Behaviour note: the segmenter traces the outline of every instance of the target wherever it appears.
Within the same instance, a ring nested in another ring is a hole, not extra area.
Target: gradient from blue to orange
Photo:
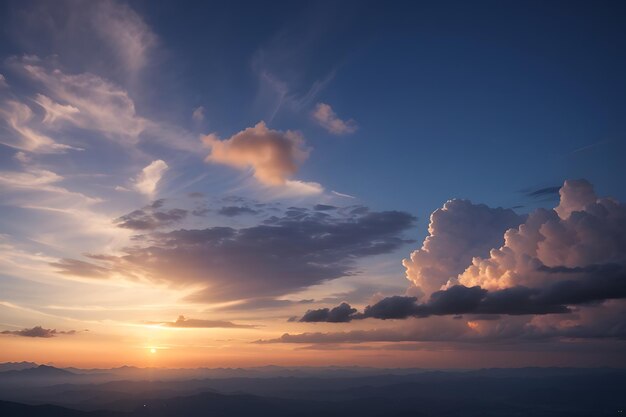
[[[464,259],[443,278],[455,277],[471,265],[471,256],[484,257],[504,243],[504,232],[523,223],[527,213],[560,205],[558,189],[566,179],[586,178],[599,196],[626,202],[624,125],[626,104],[626,11],[620,2],[418,2],[390,5],[379,2],[209,2],[181,5],[174,2],[71,2],[5,1],[1,3],[0,132],[0,332],[0,360],[27,360],[72,365],[162,364],[168,366],[290,364],[362,364],[448,367],[511,365],[587,364],[623,364],[622,301],[601,299],[604,307],[556,319],[553,315],[498,317],[494,321],[452,315],[403,320],[355,320],[348,323],[297,322],[304,312],[347,302],[359,309],[392,295],[429,296],[427,281],[443,283],[421,271],[417,261],[439,266],[443,258],[404,262],[428,234],[429,216],[452,198],[516,210],[504,215],[471,206],[459,209],[459,217],[430,223],[448,232],[453,222],[485,224],[480,231],[454,224],[467,247],[447,264]],[[602,335],[549,334],[536,344],[527,330],[602,323],[615,332]],[[567,256],[539,258],[550,266],[581,267],[600,260],[622,265],[623,258]],[[339,334],[354,331],[370,336],[328,337],[321,342],[278,343],[282,334]],[[619,238],[594,238],[594,244],[610,253]],[[612,218],[599,225],[624,233]],[[18,332],[42,326],[32,337]],[[571,188],[587,194],[587,184]]]

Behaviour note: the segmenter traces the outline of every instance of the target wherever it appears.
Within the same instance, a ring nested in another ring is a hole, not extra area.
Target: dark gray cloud
[[[284,216],[272,218],[271,223],[246,228],[218,227],[188,230],[184,229],[167,232],[153,232],[137,239],[138,246],[126,248],[122,256],[90,255],[102,267],[122,275],[150,277],[157,281],[165,281],[174,284],[204,284],[207,288],[190,296],[189,301],[227,301],[257,298],[273,298],[326,281],[355,274],[356,261],[361,258],[390,252],[411,241],[403,238],[402,234],[414,225],[415,219],[411,214],[397,211],[369,212],[358,216],[342,217],[295,207],[288,209]]]
[[[558,198],[561,186],[553,186],[525,192],[526,196],[538,199],[551,198]]]
[[[162,210],[165,201],[160,199],[155,201],[151,204],[120,217],[114,221],[118,227],[135,230],[152,230],[164,227],[170,226],[186,218],[188,214],[187,210],[176,208],[166,210]]]
[[[225,206],[218,209],[218,214],[223,215],[229,217],[233,217],[246,214],[253,215],[258,214],[259,212],[246,206]]]
[[[336,323],[343,322],[351,322],[352,316],[358,311],[345,302],[331,309],[327,308],[312,310],[308,310],[299,321],[304,322],[332,322]]]
[[[319,211],[330,211],[335,210],[338,208],[335,206],[323,204],[316,204],[313,208],[314,210]]]
[[[160,325],[160,326],[180,328],[237,328],[248,329],[255,328],[258,326],[245,324],[237,324],[229,321],[196,319],[188,318],[182,315],[177,318],[177,321],[169,322],[146,322],[146,324]]]
[[[351,312],[342,321],[370,318],[383,319],[402,319],[410,317],[422,317],[467,314],[490,315],[516,315],[559,314],[571,312],[570,306],[601,302],[608,300],[626,298],[626,271],[624,267],[614,264],[594,265],[582,268],[552,267],[541,267],[542,270],[554,274],[571,274],[573,279],[559,280],[540,288],[531,288],[519,286],[493,291],[488,291],[478,286],[470,287],[456,285],[444,290],[434,292],[426,303],[418,303],[416,297],[400,296],[387,297],[375,304],[365,308],[363,313]],[[307,311],[300,321],[314,322],[319,321],[330,321],[328,315],[321,314],[323,310]],[[351,307],[346,304],[344,310]]]
[[[47,329],[40,326],[34,326],[36,327],[15,331],[11,331],[7,330],[0,332],[0,334],[13,335],[26,337],[49,338],[54,337],[58,335],[72,335],[76,333],[76,330],[63,331],[59,331],[55,329]]]

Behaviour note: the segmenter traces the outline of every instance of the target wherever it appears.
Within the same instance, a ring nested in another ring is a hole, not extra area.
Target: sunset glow
[[[108,0],[104,1],[2,1],[0,89],[0,362],[27,362],[65,368],[196,368],[236,368],[277,366],[470,369],[501,367],[626,367],[626,142],[624,135],[626,100],[626,38],[623,6],[613,3],[484,4],[459,2],[452,7],[436,2],[295,2],[193,3]],[[117,404],[132,404],[125,396]]]

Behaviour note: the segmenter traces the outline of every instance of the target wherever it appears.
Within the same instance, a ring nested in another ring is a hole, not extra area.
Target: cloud
[[[52,65],[47,64],[35,57],[24,57],[20,59],[13,58],[9,61],[13,68],[40,84],[45,89],[46,93],[37,95],[34,101],[46,111],[44,121],[48,124],[60,124],[64,123],[84,129],[98,131],[108,137],[118,139],[124,144],[131,144],[136,142],[139,135],[150,125],[149,121],[137,115],[134,102],[129,96],[128,92],[112,82],[101,77],[87,72],[78,74],[67,74]]]
[[[473,257],[470,264],[456,278],[450,277],[442,289],[432,292],[426,302],[418,303],[418,298],[409,296],[392,296],[366,307],[362,313],[351,312],[345,321],[365,318],[392,319],[468,314],[489,315],[535,315],[572,313],[572,306],[603,305],[609,301],[626,298],[626,207],[612,199],[598,199],[589,183],[583,180],[568,180],[560,190],[560,204],[553,210],[540,209],[530,214],[520,226],[506,230],[502,247],[488,251],[489,257]],[[445,265],[451,255],[465,254],[466,248],[484,245],[481,239],[477,244],[465,235],[482,232],[496,233],[484,225],[519,221],[512,212],[501,209],[492,209],[457,200],[448,203],[431,217],[430,233],[421,250],[414,252],[409,267],[420,272],[419,288],[433,288],[441,285],[446,276],[459,270],[457,264],[443,275],[431,265]],[[323,314],[312,315],[306,312],[307,321],[329,321]],[[445,250],[453,238],[460,242],[461,251]],[[443,232],[455,231],[459,234],[439,242]],[[465,227],[473,219],[483,219],[474,221],[476,228]]]
[[[108,278],[111,271],[106,268],[87,262],[74,259],[62,259],[58,261],[50,263],[50,266],[57,269],[57,273],[64,275],[85,277],[99,279],[104,279]]]
[[[192,119],[197,122],[199,122],[203,121],[205,117],[204,112],[204,107],[202,106],[200,106],[193,110],[192,115]]]
[[[111,1],[104,1],[95,3],[95,8],[91,14],[95,31],[128,72],[135,73],[142,69],[147,64],[150,51],[156,46],[157,37],[138,14],[127,5]]]
[[[0,88],[8,88],[8,84],[4,75],[2,74],[0,74]]]
[[[622,266],[626,265],[626,206],[610,198],[597,198],[591,185],[585,180],[567,180],[560,191],[560,204],[553,210],[539,209],[529,215],[525,222],[517,228],[509,229],[504,235],[504,245],[497,249],[491,250],[488,257],[476,257],[458,277],[458,283],[468,286],[478,285],[483,288],[492,290],[520,286],[540,288],[557,280],[569,280],[570,274],[556,274],[543,267],[587,268],[597,265],[615,264]]]
[[[504,240],[503,236],[505,231],[522,223],[525,218],[516,214],[513,210],[500,208],[491,208],[482,204],[474,204],[469,201],[455,199],[445,203],[443,207],[434,211],[430,217],[429,234],[424,241],[422,247],[412,252],[409,259],[404,259],[403,264],[406,269],[406,277],[413,284],[416,295],[423,295],[427,296],[440,289],[463,272],[470,263],[473,257],[487,255],[491,249],[502,244]]]
[[[77,149],[67,145],[57,143],[54,139],[43,133],[33,126],[35,124],[33,111],[26,105],[14,100],[8,100],[0,109],[0,115],[8,126],[17,134],[17,136],[7,135],[2,135],[0,142],[5,145],[24,151],[40,153],[61,153],[71,149]]]
[[[335,206],[323,204],[317,204],[312,208],[317,211],[330,211],[335,210],[338,208]]]
[[[258,327],[254,325],[238,324],[228,321],[213,320],[193,319],[180,315],[176,321],[172,322],[146,322],[146,324],[157,325],[166,327],[181,328],[231,328],[252,329]]]
[[[164,200],[160,199],[155,201],[151,204],[120,217],[113,222],[119,227],[134,230],[152,230],[170,226],[183,220],[187,217],[189,211],[182,209],[176,208],[165,210],[161,210],[162,205]]]
[[[312,115],[313,118],[316,122],[330,133],[337,135],[344,135],[354,133],[357,129],[357,123],[353,120],[349,120],[345,121],[340,119],[333,110],[330,105],[323,103],[318,103]]]
[[[205,288],[188,297],[189,301],[202,302],[228,301],[279,296],[330,280],[356,273],[355,261],[364,257],[391,252],[409,241],[402,238],[402,233],[414,225],[414,217],[406,213],[394,211],[374,212],[348,217],[334,216],[302,209],[289,211],[281,217],[274,217],[267,223],[246,228],[214,227],[204,229],[178,230],[165,233],[152,233],[137,241],[148,244],[124,249],[122,256],[101,256],[97,258],[103,265],[120,275],[141,276],[157,281]]]
[[[549,199],[553,197],[558,197],[559,195],[560,186],[554,186],[552,187],[548,187],[526,192],[526,196],[538,199],[548,198]]]
[[[334,322],[332,323],[348,322],[352,320],[352,316],[358,311],[345,302],[331,309],[325,308],[314,310],[308,310],[299,321],[302,322]]]
[[[165,172],[170,167],[162,160],[155,160],[143,169],[141,173],[134,179],[134,188],[141,193],[146,195],[151,196],[155,193],[157,186]]]
[[[258,211],[252,209],[248,207],[242,206],[223,206],[218,210],[218,214],[223,215],[229,217],[233,217],[246,214],[250,214],[253,215],[258,214]]]
[[[25,329],[17,331],[11,331],[7,330],[0,332],[0,334],[14,335],[19,336],[27,337],[48,338],[54,337],[58,335],[72,335],[76,333],[76,330],[62,331],[58,331],[55,329],[46,329],[40,326],[36,326],[29,329]]]
[[[220,140],[215,134],[206,135],[203,139],[204,143],[211,148],[211,153],[207,156],[206,161],[230,166],[240,169],[251,169],[255,178],[261,183],[268,186],[284,186],[288,184],[289,178],[297,172],[299,165],[309,156],[309,149],[305,148],[304,138],[298,133],[290,131],[284,132],[268,129],[264,122],[260,122],[253,127],[246,129],[224,140]]]

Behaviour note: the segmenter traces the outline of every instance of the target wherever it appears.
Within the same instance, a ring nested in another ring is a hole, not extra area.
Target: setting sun
[[[610,416],[626,408],[626,0],[497,1],[493,0],[271,0],[206,1],[92,0],[0,0],[0,417],[146,417],[262,416],[335,417],[487,415]]]

